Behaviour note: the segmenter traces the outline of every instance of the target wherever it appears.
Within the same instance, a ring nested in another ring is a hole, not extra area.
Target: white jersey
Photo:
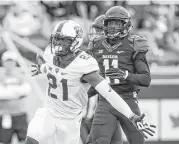
[[[91,72],[100,70],[99,69],[98,64],[96,60],[85,52],[81,52],[66,68],[61,68],[54,65],[53,64],[53,54],[52,56],[49,46],[44,53],[44,58],[46,62],[47,76],[48,82],[49,80],[49,85],[47,93],[48,97],[45,103],[45,107],[49,108],[50,111],[57,116],[67,118],[74,118],[80,114],[86,106],[88,99],[87,91],[89,90],[90,86],[88,83],[83,83],[82,84],[81,79],[84,74],[92,73]]]

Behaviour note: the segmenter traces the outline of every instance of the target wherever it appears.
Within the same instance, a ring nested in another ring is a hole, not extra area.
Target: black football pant
[[[94,144],[111,144],[111,141],[114,134],[116,130],[118,125],[118,121],[120,122],[120,126],[121,126],[126,136],[129,143],[130,144],[143,144],[145,143],[143,135],[138,131],[128,118],[127,118],[119,112],[112,107],[104,98],[101,98],[99,101],[94,117],[91,130],[89,136],[87,140],[87,144],[91,143]],[[136,98],[125,98],[126,103],[127,103],[135,114],[140,115],[140,111],[138,106]]]

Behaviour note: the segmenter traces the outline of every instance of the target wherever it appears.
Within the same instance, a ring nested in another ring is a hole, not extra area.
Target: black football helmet
[[[122,38],[128,35],[128,34],[132,27],[131,20],[131,16],[129,12],[124,8],[120,6],[115,6],[111,8],[105,13],[104,24],[104,32],[107,37],[107,38],[112,39],[118,38]]]
[[[101,15],[97,17],[91,25],[90,28],[89,40],[91,40],[102,35],[104,35],[103,27],[104,19],[105,15]]]

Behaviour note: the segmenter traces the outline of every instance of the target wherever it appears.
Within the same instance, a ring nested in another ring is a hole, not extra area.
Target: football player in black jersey
[[[88,50],[91,52],[98,62],[100,69],[100,74],[107,79],[111,86],[126,102],[130,107],[133,112],[138,115],[141,115],[141,113],[138,105],[137,96],[140,90],[140,86],[147,87],[150,85],[151,80],[149,67],[147,63],[146,56],[149,46],[145,38],[137,35],[129,35],[130,31],[132,28],[131,17],[129,12],[124,8],[120,6],[116,6],[109,9],[106,13],[104,19],[103,25],[104,35],[98,36],[92,38],[89,44]],[[145,142],[144,138],[147,138],[147,134],[152,136],[155,131],[151,128],[156,126],[153,125],[143,124],[142,130],[138,130],[127,122],[123,115],[118,112],[107,102],[105,98],[99,96],[99,100],[97,108],[94,117],[89,137],[86,143],[106,144],[110,144],[113,136],[115,132],[119,121],[122,128],[130,144],[144,144]]]

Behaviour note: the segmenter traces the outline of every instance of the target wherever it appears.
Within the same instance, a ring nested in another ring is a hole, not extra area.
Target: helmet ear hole
[[[104,19],[105,15],[101,15],[97,17],[96,18],[92,24],[91,23],[90,29],[90,33],[88,35],[89,40],[92,41],[94,38],[104,35],[104,28],[103,30],[104,23]]]

